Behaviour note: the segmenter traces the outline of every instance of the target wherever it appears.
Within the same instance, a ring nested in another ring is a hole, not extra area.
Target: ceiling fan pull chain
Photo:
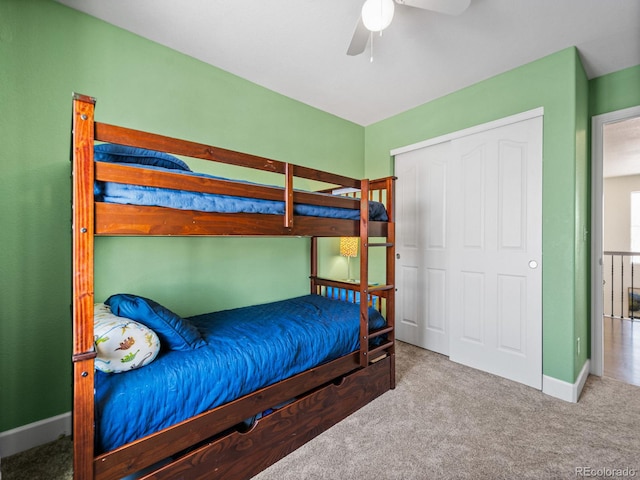
[[[370,31],[370,63],[374,62],[373,61],[373,31]]]

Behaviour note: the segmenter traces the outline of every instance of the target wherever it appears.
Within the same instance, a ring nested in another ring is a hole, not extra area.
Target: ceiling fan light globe
[[[394,12],[394,0],[366,0],[362,8],[362,19],[364,24],[367,29],[373,32],[378,32],[383,30],[389,26],[393,18]]]

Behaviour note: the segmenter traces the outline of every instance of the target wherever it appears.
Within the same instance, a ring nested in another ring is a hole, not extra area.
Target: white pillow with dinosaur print
[[[97,353],[95,361],[95,368],[106,373],[120,373],[139,368],[152,362],[156,357],[160,349],[160,341],[155,332],[144,325],[129,319],[112,314],[109,307],[104,304],[94,304],[94,341]]]

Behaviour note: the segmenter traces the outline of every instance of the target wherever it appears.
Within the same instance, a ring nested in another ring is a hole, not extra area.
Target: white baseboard
[[[590,360],[587,359],[575,383],[571,384],[548,376],[543,375],[543,393],[568,402],[576,403],[578,400],[589,374],[590,366]]]
[[[55,440],[64,435],[70,435],[72,427],[71,411],[63,414],[52,417],[0,433],[0,457],[6,457],[29,449]]]

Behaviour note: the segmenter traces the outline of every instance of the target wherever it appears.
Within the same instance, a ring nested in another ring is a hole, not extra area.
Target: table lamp
[[[351,274],[350,259],[357,256],[358,250],[359,237],[341,237],[339,251],[340,249],[340,255],[347,257],[348,271],[348,281],[355,281]]]

